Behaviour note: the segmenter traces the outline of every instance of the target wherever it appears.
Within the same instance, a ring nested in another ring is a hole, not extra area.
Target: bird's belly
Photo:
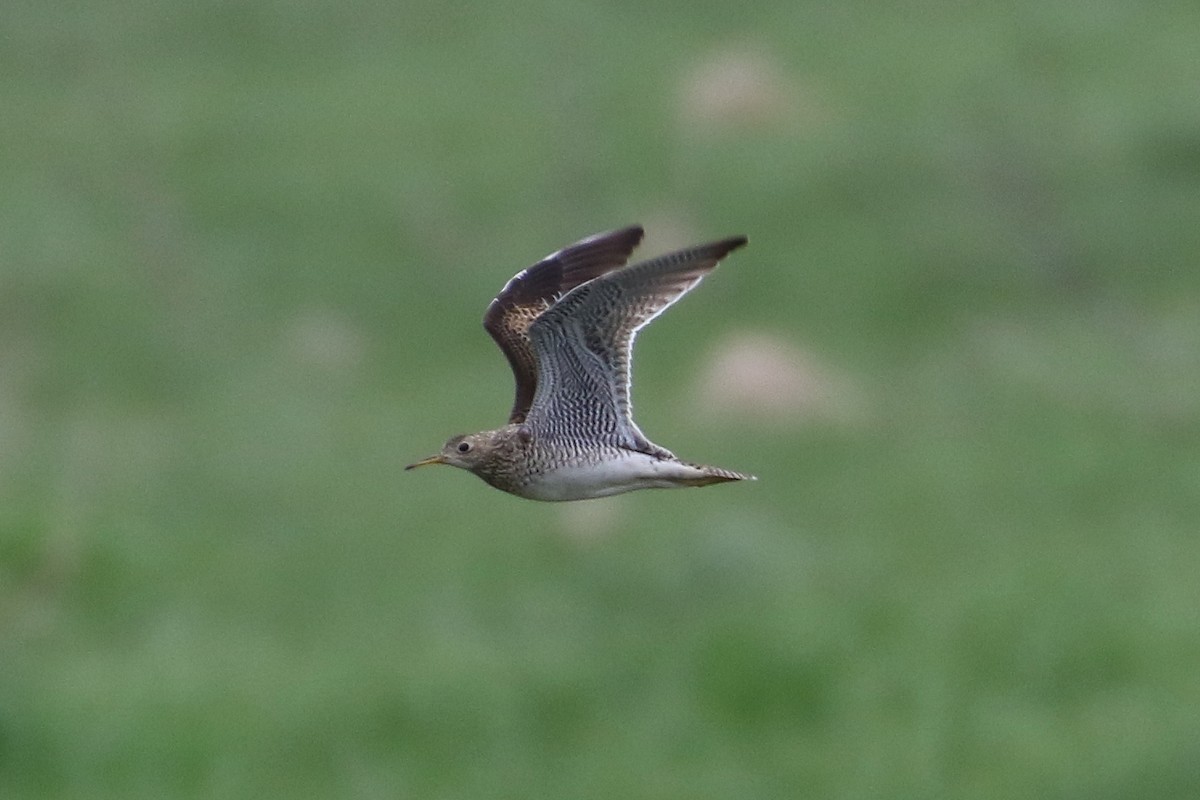
[[[623,455],[590,463],[569,463],[535,475],[516,492],[525,498],[546,501],[562,501],[598,498],[646,488],[675,488],[688,485],[680,481],[694,478],[701,473],[689,465],[636,452],[628,452]]]

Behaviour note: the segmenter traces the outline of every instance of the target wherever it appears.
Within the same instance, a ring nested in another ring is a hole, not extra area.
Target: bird
[[[632,349],[637,332],[698,284],[727,254],[747,244],[746,236],[733,236],[625,266],[645,233],[639,224],[587,237],[553,253],[514,276],[488,306],[483,325],[508,360],[515,379],[515,397],[506,426],[450,438],[438,453],[406,466],[406,470],[439,463],[467,470],[497,489],[534,501],[571,501],[603,497],[641,489],[689,487],[756,479],[754,475],[678,459],[672,452],[650,441],[633,420],[631,397]]]

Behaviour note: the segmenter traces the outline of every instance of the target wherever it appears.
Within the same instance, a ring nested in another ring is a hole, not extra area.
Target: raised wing
[[[538,385],[527,420],[533,434],[582,448],[596,441],[658,455],[668,454],[644,436],[633,421],[629,386],[632,348],[636,332],[690,290],[730,252],[746,244],[746,238],[738,236],[680,251],[610,273],[576,287],[534,321],[528,331],[537,363]]]
[[[643,236],[642,226],[631,226],[622,229],[594,235],[553,253],[512,278],[489,306],[484,318],[484,327],[503,351],[513,371],[515,382],[515,397],[509,420],[511,424],[525,421],[538,384],[537,366],[528,331],[534,321],[570,290],[598,276],[624,266]]]

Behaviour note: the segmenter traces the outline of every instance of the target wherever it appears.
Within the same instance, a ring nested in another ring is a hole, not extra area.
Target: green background
[[[107,2],[7,1],[0,12],[0,795],[6,798],[1196,798],[1200,778],[1200,4],[1176,2],[627,3]],[[758,473],[760,482],[559,506],[518,501],[457,470],[401,471],[453,434],[498,425],[511,402],[508,368],[478,324],[487,302],[514,271],[575,238],[637,221],[648,225],[646,252],[742,232],[752,241],[640,339],[635,402],[645,432],[684,457]],[[692,411],[706,359],[731,336],[773,336],[840,376],[846,414],[706,415]]]

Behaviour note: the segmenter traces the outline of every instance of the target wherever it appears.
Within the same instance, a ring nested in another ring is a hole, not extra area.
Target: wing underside
[[[527,416],[535,436],[547,436],[569,445],[575,441],[581,447],[598,438],[613,445],[657,455],[670,454],[648,440],[633,421],[630,393],[630,374],[633,342],[637,332],[701,281],[728,253],[746,243],[745,237],[734,237],[669,254],[608,273],[575,287],[531,322],[528,332],[539,380]]]

